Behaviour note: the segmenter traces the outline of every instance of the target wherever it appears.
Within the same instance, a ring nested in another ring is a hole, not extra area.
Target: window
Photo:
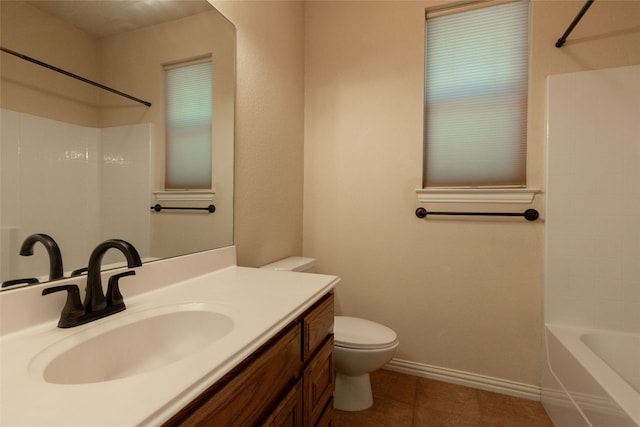
[[[166,95],[166,160],[165,189],[170,190],[211,189],[212,183],[212,67],[211,58],[205,60],[165,67]]]
[[[424,116],[425,122],[424,139],[423,188],[435,187],[462,188],[526,186],[526,140],[528,57],[528,18],[529,4],[527,0],[510,2],[477,2],[455,8],[426,11],[426,50]]]

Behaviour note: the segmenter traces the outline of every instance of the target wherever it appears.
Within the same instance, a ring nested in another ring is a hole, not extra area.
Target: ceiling
[[[104,37],[164,22],[175,20],[214,9],[206,0],[86,0],[82,1],[74,0],[42,0],[40,1],[26,1],[31,5],[59,18],[72,25],[98,38]]]

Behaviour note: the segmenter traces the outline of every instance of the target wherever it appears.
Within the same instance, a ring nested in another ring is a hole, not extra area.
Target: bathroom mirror
[[[3,51],[1,55],[0,220],[0,277],[2,281],[36,278],[41,282],[49,280],[49,259],[44,245],[35,243],[32,256],[19,256],[21,244],[30,234],[45,233],[56,241],[62,254],[65,276],[86,266],[93,247],[109,238],[121,238],[134,244],[145,262],[233,245],[233,176],[235,77],[235,27],[206,0],[166,0],[20,1],[0,1],[2,47],[150,103],[145,105]],[[165,68],[204,57],[212,60],[212,188],[198,191],[164,191],[165,153]],[[123,261],[116,251],[109,251],[103,261],[103,268],[117,268]],[[164,207],[160,212],[150,208],[158,204]],[[208,206],[215,205],[215,212],[209,213]]]

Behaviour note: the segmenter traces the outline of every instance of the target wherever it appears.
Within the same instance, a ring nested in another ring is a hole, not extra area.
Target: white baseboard
[[[394,358],[389,363],[385,365],[384,369],[436,380],[470,387],[536,401],[540,401],[541,397],[541,389],[537,386],[512,381],[478,374],[446,368],[413,362]]]

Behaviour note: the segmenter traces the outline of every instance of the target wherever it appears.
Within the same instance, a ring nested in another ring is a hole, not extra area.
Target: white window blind
[[[210,189],[212,178],[212,62],[208,61],[189,65],[166,68],[166,102],[167,106],[166,117],[166,164],[165,185],[166,189],[176,190],[181,189]]]
[[[523,0],[449,13],[427,13],[426,28],[424,166],[423,187],[471,187],[526,186],[526,131],[528,64],[529,2]]]

